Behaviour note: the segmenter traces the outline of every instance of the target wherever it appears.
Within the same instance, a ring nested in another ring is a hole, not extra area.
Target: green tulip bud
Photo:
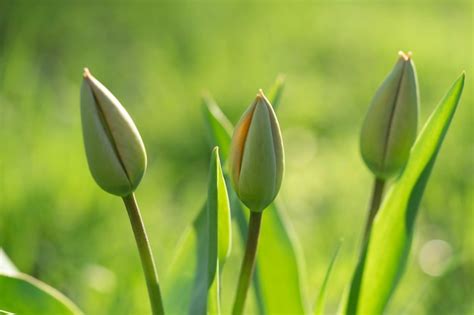
[[[136,189],[144,174],[147,162],[145,148],[139,133],[133,121],[125,109],[106,87],[93,77],[87,68],[84,71],[84,77],[81,89],[81,116],[84,142],[89,168],[94,179],[101,188],[114,195],[125,196],[131,193]]]
[[[231,146],[230,163],[232,183],[236,192],[240,199],[250,210],[258,212],[266,208],[275,198],[279,191],[281,185],[284,169],[284,162],[283,143],[278,121],[274,111],[270,103],[261,90],[260,90],[254,102],[243,115],[239,122],[234,129]]]
[[[376,177],[382,179],[387,179],[399,173],[403,168],[408,160],[411,148],[416,138],[417,132],[419,104],[419,93],[415,67],[411,57],[411,53],[406,54],[400,51],[400,57],[393,69],[380,86],[373,98],[362,128],[360,142],[361,155],[366,164]]]

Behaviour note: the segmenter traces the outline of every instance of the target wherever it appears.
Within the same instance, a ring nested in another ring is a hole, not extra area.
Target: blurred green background
[[[254,2],[246,1],[132,2],[28,2],[0,1],[0,245],[20,268],[65,292],[88,314],[143,314],[149,310],[141,268],[128,219],[121,200],[100,190],[89,173],[83,148],[79,110],[79,90],[85,66],[117,96],[128,110],[140,130],[148,152],[149,168],[137,193],[154,251],[160,278],[164,278],[179,239],[205,199],[210,149],[207,142],[200,97],[208,89],[234,124],[260,88],[269,88],[278,74],[285,73],[287,84],[278,113],[286,147],[287,169],[280,195],[304,253],[307,290],[311,299],[317,294],[330,258],[340,237],[345,239],[329,290],[329,310],[333,312],[354,268],[363,227],[372,180],[358,153],[358,137],[360,125],[375,89],[395,63],[398,50],[413,51],[421,90],[421,123],[425,119],[463,69],[467,72],[465,91],[425,193],[416,227],[416,234],[406,272],[387,314],[474,314],[474,272],[473,191],[474,187],[473,106],[473,6],[471,1],[424,1],[418,2],[334,1]],[[232,280],[237,276],[242,252],[236,245],[226,270]],[[224,301],[232,298],[236,283],[228,283],[224,288]]]

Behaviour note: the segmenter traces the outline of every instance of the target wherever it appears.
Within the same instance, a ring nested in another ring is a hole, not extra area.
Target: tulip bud
[[[114,195],[125,196],[133,192],[138,186],[145,171],[147,160],[144,145],[137,129],[129,114],[111,92],[90,74],[87,67],[84,71],[84,77],[81,89],[81,116],[84,142],[89,168],[94,179],[101,188]]]
[[[283,144],[278,121],[271,105],[261,90],[260,90],[254,102],[244,114],[235,128],[232,139],[230,159],[231,177],[234,188],[241,201],[252,211],[261,211],[267,207],[275,198],[279,191],[281,185],[284,169],[284,163]]]
[[[415,67],[411,57],[411,53],[406,54],[400,51],[400,57],[392,71],[383,82],[376,92],[364,121],[361,133],[360,144],[361,155],[366,164],[376,177],[382,179],[387,179],[399,173],[408,161],[410,150],[416,138],[418,121],[419,99],[418,86]]]

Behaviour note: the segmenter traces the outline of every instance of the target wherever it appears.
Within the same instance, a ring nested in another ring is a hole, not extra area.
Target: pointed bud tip
[[[460,77],[457,79],[459,80],[463,81],[462,82],[463,85],[465,80],[466,75],[466,71],[464,69],[461,73]]]
[[[400,52],[398,53],[400,57],[404,59],[404,61],[408,61],[410,60],[412,56],[412,52],[410,51],[406,53],[402,51],[398,51]]]
[[[91,77],[91,74],[88,68],[86,66],[83,71],[83,78],[87,79]]]
[[[256,100],[257,102],[261,101],[269,105],[271,105],[270,101],[268,99],[265,95],[262,89],[259,89],[259,90],[256,96]]]

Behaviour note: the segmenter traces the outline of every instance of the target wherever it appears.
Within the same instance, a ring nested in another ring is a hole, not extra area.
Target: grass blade
[[[417,211],[428,179],[438,153],[460,99],[464,83],[464,74],[462,74],[452,87],[444,98],[431,115],[417,139],[411,151],[410,158],[403,172],[395,181],[388,192],[375,219],[366,253],[365,267],[361,277],[361,283],[357,306],[357,314],[378,314],[382,313],[404,270],[411,243]]]
[[[316,301],[314,310],[313,314],[316,315],[323,315],[324,313],[326,296],[327,292],[327,288],[329,281],[330,276],[339,252],[341,245],[342,242],[339,242],[334,253],[330,262],[327,270],[318,296]]]

